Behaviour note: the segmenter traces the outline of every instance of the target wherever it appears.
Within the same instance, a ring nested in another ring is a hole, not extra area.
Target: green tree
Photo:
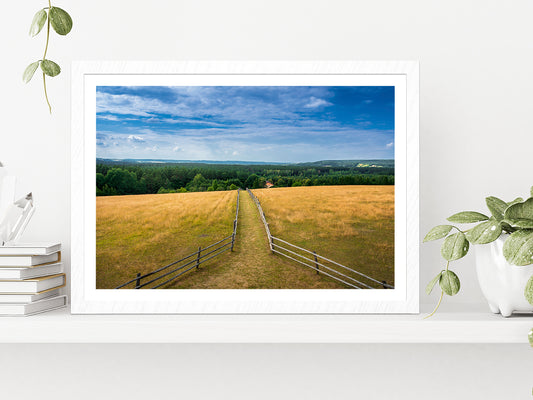
[[[208,186],[208,182],[203,176],[200,172],[194,176],[194,177],[192,181],[187,185],[187,190],[196,192],[197,191],[204,191],[206,190]]]
[[[245,186],[250,189],[257,188],[259,176],[255,174],[251,174],[251,176],[250,174],[246,180],[245,185]]]
[[[110,185],[105,184],[103,188],[102,187],[101,195],[105,196],[109,196],[118,195],[118,193],[116,189],[109,186]]]
[[[104,174],[100,173],[96,173],[96,184],[97,188],[98,188],[102,189],[105,183],[105,178]]]
[[[275,182],[275,185],[280,187],[284,187],[288,186],[287,178],[281,177]]]
[[[256,182],[257,188],[262,188],[266,187],[266,183],[267,179],[264,177],[259,177]]]
[[[125,170],[121,168],[112,168],[107,174],[105,178],[105,182],[109,187],[114,188],[119,195],[132,194],[136,194],[138,189],[137,182],[137,178],[135,173]]]

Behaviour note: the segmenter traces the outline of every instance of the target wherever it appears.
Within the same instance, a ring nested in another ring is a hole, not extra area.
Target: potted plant
[[[499,313],[506,317],[517,311],[533,311],[533,186],[528,200],[518,198],[510,202],[506,202],[494,196],[486,197],[486,203],[491,216],[474,211],[467,211],[456,213],[447,219],[452,224],[439,225],[431,229],[425,237],[424,242],[442,239],[441,254],[446,261],[446,266],[428,283],[425,293],[430,294],[437,283],[440,285],[441,293],[437,306],[427,317],[431,316],[437,311],[445,294],[453,297],[460,289],[460,279],[449,267],[451,262],[464,257],[468,252],[471,245],[488,245],[486,246],[475,246],[476,258],[476,267],[480,286],[492,312]],[[477,224],[467,229],[461,228],[453,224]]]

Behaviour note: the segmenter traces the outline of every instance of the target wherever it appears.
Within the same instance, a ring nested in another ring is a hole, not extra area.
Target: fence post
[[[235,240],[236,228],[236,224],[237,220],[234,220],[233,227],[232,239],[231,246],[231,252],[233,252],[234,244]]]
[[[198,247],[197,257],[196,264],[196,269],[198,269],[199,268],[200,258],[201,247]]]
[[[272,234],[271,236],[269,232],[270,246],[271,251],[273,251],[274,247],[273,239]]]
[[[137,274],[136,278],[137,277],[135,289],[138,289],[140,285],[140,281],[141,273],[137,273]]]
[[[317,276],[319,273],[319,267],[318,262],[317,255],[316,251],[313,251],[315,263]]]

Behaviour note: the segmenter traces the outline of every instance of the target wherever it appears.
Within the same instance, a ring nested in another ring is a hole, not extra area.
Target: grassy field
[[[270,226],[272,235],[336,261],[379,280],[394,284],[394,186],[318,186],[286,188],[258,189],[252,191],[260,201]]]
[[[239,219],[234,252],[226,252],[207,263],[201,265],[200,269],[195,269],[169,284],[166,288],[181,289],[322,289],[342,289],[347,287],[322,275],[318,275],[312,270],[301,266],[288,259],[280,257],[272,253],[269,249],[266,233],[255,204],[245,191],[241,191]]]
[[[97,197],[97,288],[113,288],[135,277],[136,273],[147,273],[196,251],[199,246],[205,247],[231,234],[236,205],[237,191]],[[310,250],[378,279],[394,284],[394,186],[324,186],[265,189],[254,190],[262,204],[273,235]],[[239,223],[234,252],[226,252],[175,280],[165,287],[179,289],[196,288],[231,289],[324,289],[345,288],[345,285],[269,251],[267,237],[256,207],[247,193],[242,191]]]
[[[135,276],[137,272],[146,273],[187,255],[197,250],[198,246],[204,247],[231,234],[236,205],[237,191],[226,191],[222,192],[209,192],[145,195],[96,197],[96,284],[97,288],[113,288]]]

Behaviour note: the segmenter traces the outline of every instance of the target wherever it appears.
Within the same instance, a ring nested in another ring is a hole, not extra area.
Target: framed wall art
[[[73,65],[72,92],[72,313],[417,313],[418,305],[418,62],[229,62],[80,62]]]

